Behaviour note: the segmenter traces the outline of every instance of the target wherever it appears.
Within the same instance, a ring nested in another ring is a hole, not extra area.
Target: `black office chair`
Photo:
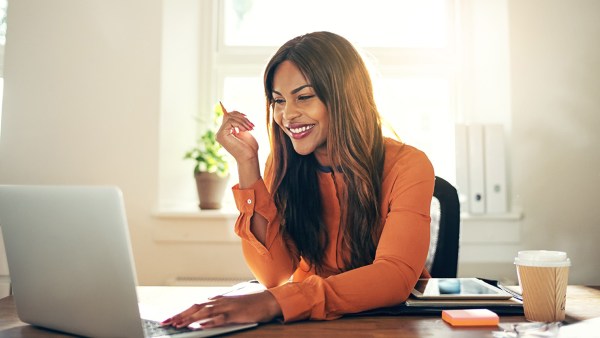
[[[460,205],[457,191],[450,183],[443,179],[436,176],[431,207],[431,231],[430,246],[426,266],[432,277],[443,278],[456,277],[457,275],[460,223]]]

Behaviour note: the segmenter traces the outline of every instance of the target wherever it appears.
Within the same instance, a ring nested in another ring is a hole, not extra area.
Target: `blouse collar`
[[[331,173],[334,171],[332,167],[328,166],[324,166],[317,163],[317,170],[324,173]],[[342,170],[342,168],[338,166],[335,171],[337,172],[341,172]]]

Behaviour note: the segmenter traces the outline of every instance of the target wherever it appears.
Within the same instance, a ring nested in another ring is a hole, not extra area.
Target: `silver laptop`
[[[144,326],[140,314],[136,292],[136,278],[122,194],[117,187],[35,186],[6,186],[0,186],[0,227],[3,233],[14,298],[19,318],[24,322],[42,327],[78,335],[94,337],[147,337],[152,336]],[[211,329],[172,333],[157,332],[154,336],[182,337],[207,337],[252,327],[257,324],[244,324]]]

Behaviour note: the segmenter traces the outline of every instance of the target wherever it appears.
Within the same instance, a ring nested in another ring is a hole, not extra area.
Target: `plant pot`
[[[199,200],[199,205],[200,209],[220,209],[222,206],[222,201],[227,184],[229,179],[229,175],[222,177],[215,173],[201,172],[196,172],[195,177]]]

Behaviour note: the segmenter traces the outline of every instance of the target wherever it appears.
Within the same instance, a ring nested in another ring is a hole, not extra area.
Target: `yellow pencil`
[[[219,103],[223,112],[223,113],[225,117],[228,113],[221,101],[219,101]]]

